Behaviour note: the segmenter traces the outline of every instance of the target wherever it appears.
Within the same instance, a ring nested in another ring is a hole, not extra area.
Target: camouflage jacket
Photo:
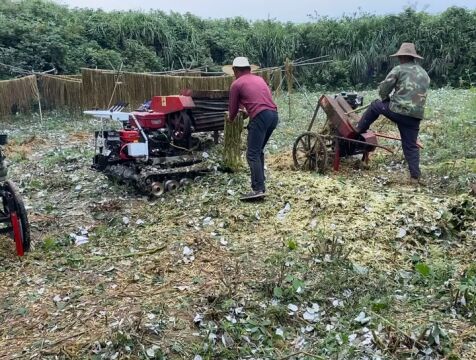
[[[390,99],[390,110],[396,113],[420,119],[422,119],[424,114],[424,107],[430,82],[430,78],[424,69],[419,65],[413,62],[398,65],[392,69],[385,79],[379,86],[379,94],[382,100]],[[390,93],[394,90],[393,94]]]

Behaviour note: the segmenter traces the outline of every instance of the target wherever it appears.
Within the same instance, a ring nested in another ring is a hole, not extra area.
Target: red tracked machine
[[[160,196],[166,191],[171,191],[187,184],[195,177],[211,170],[213,166],[202,157],[205,144],[196,134],[213,132],[216,140],[218,131],[223,130],[224,122],[224,113],[228,105],[228,93],[221,91],[194,92],[184,91],[182,95],[170,96],[156,96],[141,106],[138,110],[129,113],[121,111],[128,105],[123,103],[114,106],[108,110],[99,110],[85,111],[86,114],[99,118],[115,120],[122,123],[122,129],[97,131],[95,134],[96,152],[93,165],[95,169],[104,172],[107,176],[136,186],[141,190],[154,196]]]
[[[4,162],[5,158],[3,146],[7,144],[7,134],[0,134],[0,196],[3,205],[0,209],[0,234],[7,234],[15,240],[16,251],[19,256],[23,256],[25,252],[30,251],[30,227],[25,207],[22,199],[14,183],[9,180],[6,180],[7,174],[7,169]]]

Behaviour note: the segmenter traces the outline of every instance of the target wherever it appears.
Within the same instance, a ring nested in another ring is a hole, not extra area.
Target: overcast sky
[[[56,2],[73,7],[101,8],[105,10],[119,10],[140,9],[144,10],[157,9],[168,12],[173,11],[183,13],[188,12],[206,18],[220,18],[242,16],[248,19],[265,19],[270,18],[284,21],[303,22],[309,20],[308,14],[316,14],[338,17],[345,13],[350,14],[361,11],[379,14],[397,13],[409,5],[419,10],[424,10],[434,13],[440,12],[453,5],[476,9],[476,0],[422,0],[418,1],[412,0],[367,0],[363,1],[347,0],[243,0],[236,1],[224,0],[143,0],[139,1],[127,0],[55,0]]]

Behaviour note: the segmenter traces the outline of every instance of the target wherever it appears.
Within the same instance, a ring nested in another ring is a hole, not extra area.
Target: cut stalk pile
[[[244,122],[243,116],[240,112],[237,116],[234,121],[230,122],[228,113],[225,113],[224,143],[223,158],[223,162],[225,167],[233,171],[238,171],[243,168],[242,155],[242,134]]]

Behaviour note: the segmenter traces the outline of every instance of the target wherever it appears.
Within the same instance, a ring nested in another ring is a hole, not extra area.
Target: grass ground
[[[101,128],[98,122],[50,112],[41,124],[36,117],[14,119],[3,124],[11,139],[8,149],[11,179],[19,185],[28,206],[33,238],[33,250],[21,260],[14,255],[14,243],[5,239],[0,244],[0,358],[193,359],[476,359],[476,238],[474,198],[469,194],[470,184],[475,182],[475,92],[443,89],[430,93],[427,116],[422,126],[422,167],[429,185],[417,189],[406,184],[406,168],[399,150],[394,155],[378,152],[373,156],[370,170],[355,169],[355,159],[346,159],[340,173],[323,175],[293,171],[290,149],[295,137],[306,128],[318,94],[295,94],[289,120],[286,99],[280,97],[281,122],[269,144],[267,177],[269,194],[264,204],[240,203],[238,193],[248,189],[248,172],[211,174],[187,189],[152,202],[134,193],[130,188],[115,185],[89,168],[93,154],[91,130]],[[381,119],[374,127],[396,132],[392,125]],[[88,242],[77,247],[74,241],[83,235]],[[366,93],[366,99],[373,99],[375,93]]]

